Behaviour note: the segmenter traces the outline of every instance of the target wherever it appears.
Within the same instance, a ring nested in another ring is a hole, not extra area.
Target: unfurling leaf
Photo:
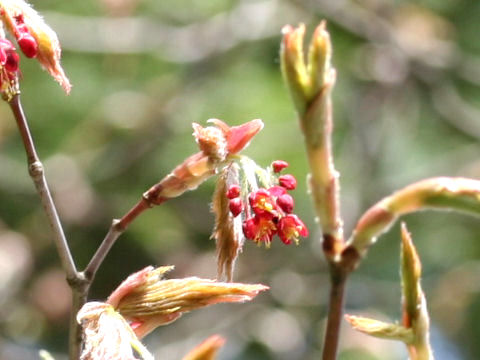
[[[418,317],[418,312],[422,294],[420,283],[421,269],[421,263],[405,224],[403,222],[401,229],[402,235],[401,267],[402,281],[402,289],[403,325],[410,328],[414,319]]]
[[[157,327],[174,321],[184,313],[203,307],[223,302],[243,302],[251,300],[260,292],[268,289],[269,287],[259,284],[226,283],[194,277],[164,280],[163,275],[173,267],[161,267],[156,269],[148,267],[129,276],[112,294],[107,301],[124,317],[129,320],[137,336],[141,338]]]
[[[216,360],[216,355],[219,349],[223,346],[225,342],[224,338],[218,335],[213,335],[208,338],[198,345],[187,354],[182,360]]]
[[[412,360],[428,360],[433,359],[432,351],[429,341],[429,328],[430,322],[426,304],[426,300],[420,283],[421,273],[421,262],[409,233],[404,222],[401,229],[402,233],[401,269],[402,279],[402,321],[404,326],[413,329],[414,339],[410,344],[406,343]]]
[[[208,127],[204,128],[197,124],[193,124],[194,130],[194,137],[201,151],[187,158],[170,173],[158,183],[151,187],[144,195],[144,199],[151,205],[158,205],[171,198],[179,196],[186,191],[195,189],[206,180],[215,174],[224,166],[228,164],[228,156],[236,154],[247,146],[252,138],[263,128],[263,123],[260,119],[255,119],[241,125],[230,127],[223,122],[217,119],[210,119],[209,122],[213,123],[216,127]]]
[[[387,323],[373,319],[368,318],[349,315],[345,315],[345,318],[351,325],[355,330],[362,332],[368,335],[380,338],[392,340],[399,340],[406,343],[411,343],[414,337],[412,329],[407,328],[398,324]]]
[[[480,216],[480,181],[464,178],[437,177],[419,181],[408,186],[383,199],[368,209],[360,219],[355,227],[352,237],[348,241],[346,249],[355,251],[361,255],[365,254],[369,246],[373,244],[378,236],[389,229],[392,224],[402,215],[427,209],[452,210]]]
[[[421,270],[421,262],[405,224],[402,224],[401,272],[402,280],[402,325],[398,324],[391,324],[367,318],[346,315],[346,320],[357,330],[372,336],[393,340],[399,340],[406,344],[411,360],[433,360],[433,355],[429,340],[429,317],[426,305],[426,301],[420,284]]]
[[[335,81],[335,71],[331,65],[332,49],[329,33],[326,29],[326,22],[322,21],[317,27],[314,32],[308,50],[308,61],[305,61],[303,46],[305,34],[305,24],[300,24],[297,28],[287,25],[282,29],[283,39],[280,52],[281,66],[284,79],[290,91],[293,101],[298,113],[303,116],[313,101],[327,88],[331,88]]]

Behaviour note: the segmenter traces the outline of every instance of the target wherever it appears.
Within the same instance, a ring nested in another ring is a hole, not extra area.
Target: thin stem
[[[128,211],[120,220],[114,219],[110,228],[104,239],[84,271],[85,276],[89,281],[93,281],[95,274],[113,245],[118,238],[137,217],[147,209],[152,208],[148,200],[143,197],[139,202]]]
[[[63,268],[65,271],[68,279],[75,279],[78,275],[60,220],[47,183],[44,173],[43,166],[37,154],[33,140],[28,125],[27,120],[24,114],[20,100],[20,95],[16,93],[9,102],[9,103],[17,123],[18,128],[24,145],[27,156],[29,173],[35,185],[37,191],[41,199],[42,204],[48,219],[49,224],[54,236],[54,240]]]
[[[69,360],[78,360],[80,357],[82,349],[82,330],[81,326],[77,321],[77,314],[81,307],[86,303],[91,283],[88,279],[86,279],[83,273],[80,273],[78,279],[74,282],[69,282],[72,289],[72,311],[70,319],[69,344]]]
[[[334,167],[333,159],[332,138],[333,122],[331,104],[331,89],[334,80],[330,80],[333,82],[326,84],[322,90],[312,102],[307,109],[301,118],[301,122],[305,138],[305,143],[310,170],[309,184],[317,216],[319,220],[323,234],[323,246],[325,254],[328,260],[332,260],[340,252],[343,247],[344,242],[343,237],[343,224],[341,218],[339,202],[339,191],[338,174]]]
[[[412,345],[408,347],[409,359],[412,360],[434,360],[433,355],[429,343],[420,342]]]
[[[69,350],[70,360],[78,360],[80,356],[82,343],[80,327],[76,320],[76,314],[86,300],[90,283],[84,278],[83,274],[78,272],[74,262],[52,197],[45,176],[43,166],[37,154],[33,139],[21,103],[19,94],[15,94],[8,103],[9,103],[15,118],[24,146],[26,152],[29,172],[39,195],[51,229],[53,233],[54,240],[61,262],[63,268],[66,274],[67,280],[72,290],[73,300],[70,322],[69,343]]]
[[[322,357],[322,360],[335,360],[337,356],[339,337],[344,305],[345,286],[347,278],[347,273],[341,270],[332,266],[331,269],[331,283],[328,314],[327,325],[324,340],[324,345]]]

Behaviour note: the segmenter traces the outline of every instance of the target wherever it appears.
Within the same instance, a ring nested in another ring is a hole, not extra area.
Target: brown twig
[[[120,219],[114,219],[110,228],[104,239],[84,271],[85,277],[92,282],[98,269],[113,245],[118,238],[137,217],[147,209],[151,208],[151,205],[146,198],[143,198],[134,206]]]
[[[80,359],[82,348],[82,330],[81,326],[77,321],[77,314],[81,307],[86,303],[91,283],[84,275],[82,271],[74,281],[69,281],[69,284],[72,290],[72,303],[69,332],[69,360],[76,360]]]
[[[40,197],[51,228],[54,236],[54,241],[69,285],[72,290],[72,303],[69,340],[69,359],[74,360],[79,359],[82,345],[81,328],[77,322],[76,315],[79,309],[86,303],[90,286],[98,269],[117,238],[123,233],[133,220],[137,218],[143,211],[151,207],[150,201],[144,197],[128,212],[119,220],[114,220],[110,229],[102,243],[83,273],[77,271],[59,219],[57,211],[46,180],[42,164],[37,154],[27,121],[21,105],[19,94],[13,96],[9,103],[13,113],[26,151],[29,173]]]
[[[332,360],[336,359],[337,355],[341,323],[343,315],[345,288],[348,272],[343,272],[339,266],[335,268],[331,268],[331,283],[328,314],[326,330],[324,338],[324,344],[322,356],[322,360]]]
[[[73,301],[70,323],[69,344],[70,360],[76,360],[79,358],[81,350],[81,334],[79,326],[76,321],[76,314],[80,307],[86,300],[90,284],[85,278],[82,273],[77,271],[52,197],[45,176],[43,166],[37,154],[33,139],[21,103],[19,94],[15,94],[8,102],[14,115],[26,152],[29,173],[35,185],[37,191],[39,195],[51,229],[53,233],[54,242],[61,261],[62,266],[66,274],[67,281],[72,290],[72,295]]]
[[[83,272],[79,273],[79,276],[76,281],[70,283],[73,292],[72,297],[72,316],[70,324],[70,335],[69,340],[70,360],[76,360],[80,357],[82,345],[81,328],[76,319],[76,315],[81,308],[87,301],[89,290],[91,285],[100,266],[115,242],[119,237],[138,216],[146,210],[152,207],[151,201],[147,200],[149,198],[145,196],[136,204],[120,219],[114,219],[110,228],[104,239]],[[157,200],[156,205],[161,203]]]
[[[27,155],[28,169],[30,175],[33,181],[39,195],[51,229],[53,234],[54,240],[63,268],[65,271],[68,279],[76,279],[78,275],[60,220],[45,177],[43,166],[37,154],[27,121],[21,103],[19,94],[15,94],[9,102],[8,102],[14,115]]]

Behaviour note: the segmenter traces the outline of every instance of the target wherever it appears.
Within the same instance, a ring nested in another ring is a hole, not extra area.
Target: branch
[[[341,321],[344,303],[344,292],[346,280],[350,270],[344,263],[338,262],[338,256],[344,248],[343,224],[340,212],[338,172],[334,169],[332,143],[333,119],[332,112],[331,93],[336,77],[335,69],[331,65],[332,48],[329,34],[326,29],[326,24],[324,20],[315,30],[308,51],[308,62],[304,61],[303,41],[305,30],[303,25],[297,28],[286,26],[283,30],[284,35],[280,54],[283,76],[288,87],[299,117],[300,127],[304,135],[306,151],[310,169],[309,180],[309,187],[313,200],[317,217],[323,233],[323,250],[330,266],[331,284],[327,326],[324,339],[322,360],[335,360],[337,355]]]
[[[76,360],[80,359],[82,348],[82,330],[81,326],[77,321],[77,314],[81,307],[86,303],[91,283],[88,279],[86,279],[83,273],[79,273],[77,279],[69,284],[72,290],[72,303],[69,332],[69,360]]]
[[[304,135],[306,150],[310,168],[309,185],[318,219],[323,233],[323,249],[328,261],[334,261],[335,256],[340,253],[343,246],[343,225],[340,214],[338,174],[334,167],[331,136],[333,128],[331,97],[331,92],[335,82],[335,70],[330,63],[332,52],[329,34],[326,29],[326,23],[322,22],[315,31],[309,47],[307,63],[304,59],[303,42],[305,28],[302,24],[298,29],[287,25],[283,30],[284,34],[281,51],[281,58],[282,72],[298,114],[301,129]]]
[[[9,102],[8,102],[14,115],[25,149],[27,155],[28,167],[29,173],[35,185],[37,191],[39,195],[51,229],[53,233],[54,240],[61,262],[63,268],[67,275],[67,279],[72,280],[78,278],[78,273],[75,265],[54,203],[45,177],[43,166],[37,154],[25,115],[23,111],[20,99],[20,95],[16,93]]]
[[[35,185],[37,191],[39,195],[51,229],[53,233],[55,245],[61,261],[62,267],[66,273],[67,281],[72,290],[72,305],[70,322],[69,343],[69,358],[72,360],[77,360],[80,356],[82,340],[81,337],[81,330],[76,321],[76,313],[86,300],[90,284],[85,278],[82,273],[78,272],[75,265],[54,203],[45,177],[43,166],[37,154],[35,147],[21,103],[19,94],[15,94],[8,102],[12,110],[26,151],[29,173]]]
[[[168,200],[182,195],[185,191],[194,190],[207,179],[214,175],[228,161],[228,156],[234,155],[247,146],[250,141],[263,127],[263,122],[258,119],[250,121],[238,126],[231,127],[217,119],[209,120],[216,126],[204,128],[194,123],[194,136],[199,146],[201,151],[188,157],[169,174],[143,194],[143,198],[119,220],[115,219],[100,246],[83,273],[89,281],[93,280],[98,269],[111,248],[117,239],[136,218],[142,213],[155,205],[159,205]]]
[[[340,336],[340,330],[342,317],[343,313],[345,293],[345,287],[348,273],[337,267],[332,266],[330,271],[331,277],[331,283],[327,324],[324,340],[322,359],[325,360],[333,360],[337,358],[338,345]]]
[[[120,219],[114,219],[110,228],[104,239],[84,271],[86,278],[93,282],[95,275],[106,256],[117,239],[138,216],[146,210],[150,208],[151,206],[145,198],[143,198]]]

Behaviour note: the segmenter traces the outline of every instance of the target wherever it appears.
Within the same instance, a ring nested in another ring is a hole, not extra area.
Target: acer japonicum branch
[[[332,145],[333,118],[332,112],[331,93],[335,83],[336,73],[331,64],[332,48],[324,20],[315,30],[309,46],[307,60],[305,60],[303,47],[305,28],[303,24],[296,28],[288,25],[283,28],[283,39],[280,52],[281,64],[283,76],[288,87],[296,109],[301,130],[304,136],[310,173],[308,178],[309,186],[319,224],[323,233],[323,244],[326,256],[331,260],[340,252],[343,242],[343,224],[340,212],[338,174],[334,167]]]
[[[317,217],[322,233],[322,244],[325,256],[329,264],[331,284],[329,302],[329,308],[322,356],[324,360],[335,359],[337,355],[340,328],[343,311],[345,285],[348,273],[348,269],[338,262],[339,256],[344,247],[343,228],[343,222],[340,214],[338,173],[334,167],[332,145],[333,122],[331,93],[336,77],[335,69],[331,66],[332,48],[329,34],[326,29],[326,24],[324,20],[314,31],[309,47],[307,60],[304,59],[303,45],[305,32],[305,27],[302,23],[297,29],[287,24],[283,29],[283,39],[280,53],[282,73],[290,93],[297,112],[300,128],[303,134],[310,172],[308,182]]]
[[[230,158],[247,146],[252,138],[263,128],[263,122],[258,119],[253,120],[242,125],[231,127],[216,118],[210,120],[215,126],[204,128],[198,124],[194,124],[194,136],[201,151],[187,158],[169,174],[143,194],[142,198],[120,219],[114,219],[108,232],[100,246],[85,269],[85,273],[88,278],[92,279],[110,249],[118,238],[135,219],[146,210],[163,203],[168,200],[179,196],[187,191],[196,189],[200,184],[212,176],[228,163]]]
[[[154,359],[139,340],[158,326],[173,322],[185,312],[217,303],[248,301],[269,287],[259,284],[232,283],[234,264],[246,238],[269,247],[276,235],[285,244],[298,243],[300,237],[308,236],[308,229],[299,217],[293,213],[294,201],[289,191],[295,189],[297,182],[292,174],[280,174],[289,164],[278,159],[265,169],[261,168],[252,160],[238,154],[263,127],[263,121],[256,119],[232,128],[219,119],[210,119],[211,127],[193,124],[194,136],[200,151],[187,158],[166,176],[147,190],[133,207],[119,219],[114,219],[106,235],[83,272],[77,270],[66,238],[21,104],[19,87],[20,59],[14,44],[6,38],[2,28],[0,32],[0,92],[12,109],[27,156],[28,169],[45,210],[58,254],[73,295],[73,304],[70,328],[70,359],[98,360],[108,353],[111,358],[132,359],[134,350],[144,359]],[[366,211],[356,225],[349,240],[345,241],[339,202],[339,176],[334,166],[332,146],[333,117],[331,96],[336,77],[335,69],[331,65],[332,49],[326,23],[322,22],[315,30],[305,59],[303,48],[305,26],[284,26],[280,55],[283,76],[290,92],[304,137],[310,172],[308,181],[317,219],[321,228],[323,250],[329,265],[331,283],[328,316],[322,356],[324,360],[332,360],[337,357],[340,329],[344,305],[345,287],[348,276],[358,265],[378,236],[385,232],[402,215],[427,209],[446,209],[480,215],[480,181],[462,178],[437,177],[416,182],[383,199]],[[173,267],[146,268],[130,276],[103,302],[87,302],[90,285],[105,258],[120,235],[145,211],[196,188],[206,180],[219,174],[212,207],[216,220],[213,235],[217,244],[218,279],[225,273],[228,282],[192,277],[181,279],[164,279],[163,275]],[[370,335],[403,341],[407,345],[411,359],[422,360],[432,358],[429,340],[429,321],[425,298],[420,285],[421,263],[406,227],[402,225],[402,324],[389,324],[361,317],[347,316],[347,320],[357,329]],[[0,1],[0,20],[27,58],[35,59],[68,93],[72,87],[60,64],[61,51],[56,35],[25,1]],[[215,335],[202,343],[184,358],[190,360],[212,359],[225,340]]]
[[[34,183],[36,189],[39,195],[53,235],[54,242],[61,260],[62,266],[66,273],[67,279],[75,279],[78,275],[78,273],[68,246],[62,226],[47,182],[42,164],[37,154],[27,121],[22,108],[20,100],[20,95],[16,93],[9,102],[9,103],[15,118],[24,146],[27,156],[28,171]]]
[[[331,102],[331,91],[335,81],[335,71],[331,66],[332,49],[325,22],[322,22],[313,33],[308,50],[308,59],[304,59],[303,47],[305,28],[303,24],[295,28],[289,25],[284,27],[282,44],[280,54],[283,77],[288,88],[299,119],[300,128],[304,136],[306,150],[310,168],[309,180],[310,190],[320,227],[323,233],[322,243],[325,256],[329,264],[331,283],[329,309],[322,356],[324,360],[332,360],[336,358],[344,298],[344,288],[347,277],[358,265],[378,236],[387,230],[401,215],[426,209],[442,209],[455,210],[476,215],[480,215],[480,181],[462,178],[452,178],[442,177],[424,180],[410,185],[375,204],[361,217],[348,241],[344,240],[342,221],[339,208],[339,191],[338,174],[334,169],[331,142],[333,124]],[[422,335],[417,334],[415,347],[410,343],[411,353],[423,354],[421,358],[411,355],[413,359],[429,359],[428,330],[423,329]],[[349,321],[370,331],[397,335],[397,331],[389,326],[349,317]],[[411,241],[405,228],[402,235],[405,249]],[[423,306],[421,301],[411,306]]]

